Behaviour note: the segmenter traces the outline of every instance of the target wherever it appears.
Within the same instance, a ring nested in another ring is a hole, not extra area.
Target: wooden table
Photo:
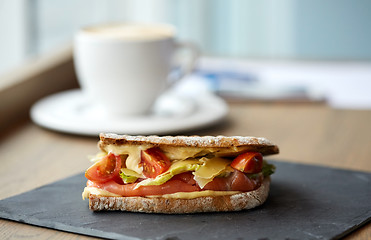
[[[273,159],[294,162],[307,163],[333,167],[371,172],[371,111],[335,110],[330,108],[324,104],[295,104],[273,103],[233,103],[228,118],[220,124],[201,131],[190,132],[185,134],[216,135],[241,135],[264,136],[280,146],[281,153]],[[97,152],[97,138],[91,138],[58,133],[40,128],[29,121],[25,121],[3,132],[0,139],[0,180],[1,184],[0,199],[12,196],[64,178],[85,170],[90,164],[86,157]],[[88,237],[23,224],[5,220],[0,220],[0,239],[84,239]],[[371,239],[371,225],[370,223],[347,237],[347,239]]]

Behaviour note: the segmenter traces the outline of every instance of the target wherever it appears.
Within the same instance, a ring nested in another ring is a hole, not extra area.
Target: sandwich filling
[[[84,173],[88,181],[83,193],[83,198],[88,198],[89,194],[104,196],[117,196],[130,197],[134,196],[151,197],[182,198],[186,199],[207,196],[231,195],[236,193],[252,191],[260,187],[263,179],[274,173],[275,167],[264,160],[261,153],[247,151],[244,147],[216,148],[183,147],[171,146],[160,146],[149,144],[142,145],[109,145],[92,159],[95,163]]]

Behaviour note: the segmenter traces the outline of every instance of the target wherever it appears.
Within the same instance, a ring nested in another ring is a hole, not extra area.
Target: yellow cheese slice
[[[214,158],[209,159],[205,158],[202,158],[203,162],[204,160],[205,162],[199,169],[194,172],[193,171],[194,179],[197,182],[201,189],[203,189],[206,184],[210,182],[218,175],[226,169],[230,163],[230,160],[223,158],[216,157]]]

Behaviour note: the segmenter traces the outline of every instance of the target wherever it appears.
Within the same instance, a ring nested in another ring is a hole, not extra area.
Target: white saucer
[[[216,123],[223,119],[228,113],[228,107],[224,100],[210,93],[205,93],[194,95],[181,95],[173,93],[164,94],[155,105],[151,114],[133,117],[127,117],[109,116],[105,114],[103,109],[91,106],[85,98],[80,90],[70,90],[49,96],[37,102],[31,109],[31,119],[37,124],[44,127],[55,130],[69,133],[93,136],[97,136],[100,132],[111,132],[120,134],[141,135],[158,134],[158,135],[178,133],[202,128]]]

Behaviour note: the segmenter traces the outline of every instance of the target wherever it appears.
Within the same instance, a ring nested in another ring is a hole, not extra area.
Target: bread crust
[[[141,136],[119,135],[111,133],[101,133],[98,145],[103,151],[108,145],[114,145],[118,146],[123,145],[135,145],[150,144],[156,146],[187,147],[210,148],[216,149],[223,148],[244,147],[245,150],[250,151],[256,151],[261,153],[264,155],[277,154],[279,150],[278,146],[274,144],[265,138],[248,136],[250,137],[234,136],[181,136]]]
[[[201,197],[190,199],[182,199],[155,197],[150,198],[148,197],[107,197],[90,194],[89,197],[89,208],[94,211],[110,210],[115,211],[115,210],[135,212],[155,213],[172,214],[179,214],[205,212],[220,212],[245,210],[254,208],[264,203],[268,197],[270,185],[270,178],[266,177],[263,181],[260,187],[253,191],[240,193],[232,195],[221,196]]]

